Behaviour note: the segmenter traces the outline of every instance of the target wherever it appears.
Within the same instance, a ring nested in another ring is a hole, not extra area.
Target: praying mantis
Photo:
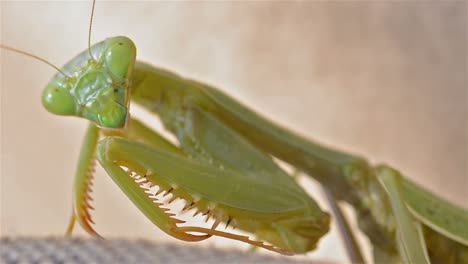
[[[346,161],[348,159],[354,161],[355,160],[358,165],[354,165],[354,164],[355,163],[351,162],[347,164],[353,164],[350,166],[344,166],[344,174],[348,173],[348,176],[353,175],[352,171],[357,170],[363,174],[363,175],[367,175],[367,170],[373,170],[361,159],[360,158],[354,159],[354,157],[346,154],[336,154],[339,156],[343,156]],[[358,194],[351,194],[352,198],[342,198],[345,200],[350,200],[354,199],[358,200],[358,203],[367,198],[365,197],[361,197],[361,194],[357,193]],[[349,187],[350,186],[345,184],[350,184],[350,182],[345,182],[351,180],[345,178],[347,177],[339,178],[343,175],[337,175],[338,179],[336,180],[339,184],[341,182],[346,185],[343,186]],[[292,164],[296,166],[301,165],[305,167],[301,168],[299,168],[309,174],[316,174],[314,173],[307,172],[307,168],[308,170],[307,163],[306,165],[302,164],[293,164],[295,162],[293,161],[289,161],[289,163],[293,163]],[[321,171],[314,176],[319,177],[323,175],[327,176],[330,172],[325,169],[325,171]],[[250,141],[257,142],[261,142],[263,138],[257,138],[253,140],[251,138]],[[388,173],[392,174],[394,173],[390,170],[385,169],[387,168],[383,168],[382,171]],[[391,209],[389,208],[385,208],[386,212],[387,213],[391,215]],[[459,220],[463,225],[465,218],[464,218],[459,218]],[[363,183],[358,180],[356,182],[352,182],[353,184],[355,183],[358,185]],[[385,192],[379,192],[379,195],[381,195],[385,198]],[[277,143],[282,146],[287,146],[289,144],[283,142],[284,145],[283,145],[281,143]],[[280,153],[273,153],[274,156],[278,156],[283,155]],[[326,180],[321,179],[322,183],[327,186]],[[461,211],[460,215],[466,215],[466,211]],[[287,157],[281,156],[280,158],[284,159],[288,162]],[[320,150],[320,152],[328,153],[328,150]],[[376,184],[376,186],[381,186],[377,183],[375,182],[371,184]],[[322,227],[320,229],[326,231],[326,228]],[[393,246],[392,250],[396,252],[396,250]],[[139,174],[146,173],[146,171],[143,171]],[[351,186],[354,187],[363,187],[361,186]],[[375,174],[369,173],[369,175],[373,175]],[[211,91],[216,94],[216,91]],[[218,95],[213,95],[211,95],[215,97]],[[266,152],[271,153],[270,151],[266,151]],[[281,140],[280,140],[276,142],[281,142]],[[328,186],[326,187],[330,188],[332,187]],[[380,199],[386,199],[384,198],[380,197],[382,198]],[[330,170],[334,170],[333,168]],[[407,188],[411,188],[411,186]],[[293,187],[291,188],[295,188],[297,187]],[[381,187],[377,187],[375,188],[379,188]],[[340,157],[339,159],[336,160],[340,160]],[[348,161],[344,162],[347,163]],[[352,193],[351,191],[348,192]],[[372,234],[372,231],[368,231],[371,232]],[[261,125],[260,128],[262,127]],[[384,174],[386,173],[381,173]],[[310,175],[313,176],[315,175]],[[374,176],[369,176],[372,177]],[[386,216],[389,217],[391,216]],[[369,220],[372,221],[374,220]]]

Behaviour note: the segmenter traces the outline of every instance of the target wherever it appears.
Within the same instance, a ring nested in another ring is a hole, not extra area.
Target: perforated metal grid
[[[134,263],[142,264],[151,263],[203,263],[209,264],[246,263],[285,264],[292,263],[296,264],[307,263],[320,263],[318,262],[299,261],[286,257],[277,256],[277,257],[263,255],[250,252],[235,250],[225,250],[213,248],[203,248],[188,244],[183,246],[174,244],[162,243],[155,243],[143,240],[106,240],[90,239],[68,238],[43,238],[39,239],[31,238],[2,238],[0,241],[0,263],[10,264],[22,263],[20,264],[33,263],[41,264],[52,263],[82,264],[123,263],[127,264]]]

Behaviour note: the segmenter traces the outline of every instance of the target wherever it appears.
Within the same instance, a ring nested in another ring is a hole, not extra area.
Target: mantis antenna
[[[45,63],[52,67],[65,76],[66,76],[70,77],[66,74],[56,66],[48,61],[36,55],[17,49],[1,44],[0,43],[0,48],[14,52],[36,59]]]
[[[1,44],[0,43],[0,48],[14,52],[36,59],[45,63],[52,67],[59,72],[65,76],[70,77],[61,70],[56,66],[48,61],[36,55],[17,49]],[[93,0],[90,22],[88,36],[88,51],[91,58],[91,59],[95,60],[91,52],[91,39],[92,25],[94,13],[95,5],[95,0]]]
[[[95,0],[93,0],[92,4],[92,8],[90,20],[89,26],[88,39],[88,51],[90,56],[94,61],[94,58],[91,51],[91,39],[92,27],[94,14],[95,4]]]

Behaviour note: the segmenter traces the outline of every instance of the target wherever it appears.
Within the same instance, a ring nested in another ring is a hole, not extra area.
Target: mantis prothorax
[[[73,215],[69,231],[76,220],[89,234],[98,235],[91,225],[88,209],[88,187],[92,176],[89,172],[96,156],[109,175],[138,208],[159,228],[170,235],[186,241],[200,241],[215,235],[238,240],[283,253],[302,253],[315,249],[318,240],[328,231],[329,218],[292,178],[275,164],[271,157],[276,157],[292,165],[320,182],[336,200],[348,202],[357,210],[360,226],[372,242],[376,261],[391,261],[428,262],[428,254],[432,260],[449,260],[454,263],[467,262],[468,214],[466,210],[451,205],[404,178],[396,171],[386,166],[371,167],[363,158],[320,146],[266,120],[215,88],[136,60],[136,49],[134,43],[126,37],[113,37],[97,43],[79,55],[62,68],[44,90],[42,101],[47,110],[55,114],[87,118],[90,122],[81,153],[73,193]],[[159,190],[185,200],[188,208],[194,208],[216,220],[212,229],[184,226],[176,217],[167,213],[162,205],[144,192],[153,185],[159,186]],[[134,102],[159,115],[165,127],[177,137],[179,145],[174,145],[129,115],[129,102]],[[233,225],[256,236],[255,240],[217,230],[217,224]]]

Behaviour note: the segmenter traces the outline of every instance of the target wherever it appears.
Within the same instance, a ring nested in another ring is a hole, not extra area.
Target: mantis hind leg
[[[395,218],[397,227],[396,242],[401,257],[404,262],[415,263],[430,263],[423,236],[421,224],[414,219],[409,210],[404,200],[402,184],[402,177],[399,172],[387,166],[379,166],[377,169],[377,176],[380,182],[383,186],[389,197],[390,202]]]

